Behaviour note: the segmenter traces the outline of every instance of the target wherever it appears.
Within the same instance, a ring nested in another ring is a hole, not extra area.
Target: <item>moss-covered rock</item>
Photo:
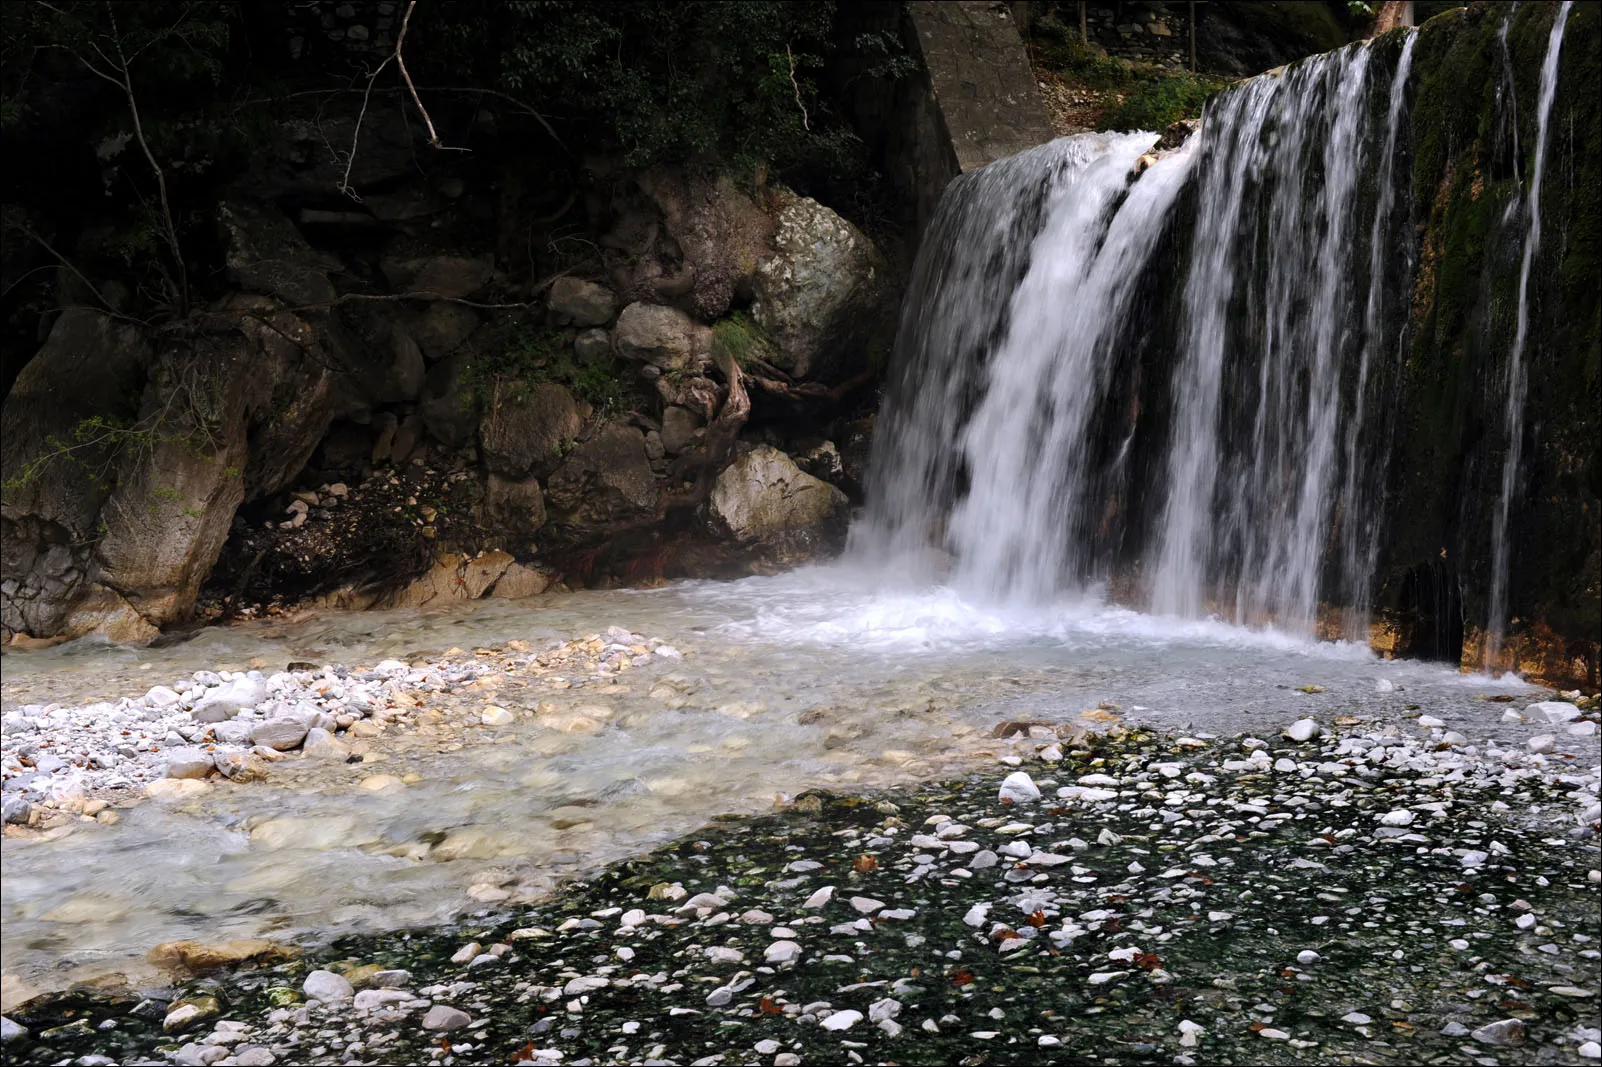
[[[1517,325],[1519,277],[1535,152],[1540,73],[1558,4],[1522,5],[1501,41],[1506,6],[1482,3],[1440,14],[1421,28],[1416,46],[1412,184],[1418,259],[1408,332],[1381,603],[1406,611],[1404,588],[1421,574],[1445,559],[1456,574],[1472,646],[1475,626],[1487,618],[1492,557],[1491,524],[1499,499],[1507,442],[1505,409],[1509,361]],[[1574,4],[1565,31],[1541,190],[1542,242],[1532,263],[1524,364],[1527,386],[1521,467],[1509,525],[1512,633],[1527,636],[1526,665],[1555,673],[1595,675],[1602,589],[1599,580],[1599,365],[1598,253],[1602,190],[1602,131],[1589,104],[1599,79],[1602,9]]]

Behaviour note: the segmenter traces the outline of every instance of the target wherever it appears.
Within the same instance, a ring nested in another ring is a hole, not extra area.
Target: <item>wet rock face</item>
[[[741,542],[770,539],[814,529],[839,516],[848,502],[842,491],[800,470],[786,454],[769,446],[760,446],[743,455],[719,475],[709,503],[715,519]]]
[[[593,525],[647,512],[656,505],[657,495],[655,480],[646,452],[644,436],[638,429],[618,423],[608,423],[593,436],[573,449],[547,482],[546,495],[549,506],[561,514],[561,520],[570,525]]]
[[[561,385],[547,382],[533,385],[524,396],[513,395],[501,400],[486,412],[479,428],[480,443],[485,464],[495,473],[512,477],[526,476],[532,471],[546,471],[554,464],[565,446],[580,434],[584,424],[584,413],[570,391]]]
[[[753,317],[778,345],[778,365],[799,379],[861,369],[845,360],[861,355],[880,315],[885,314],[889,288],[884,258],[859,229],[817,201],[781,191],[774,255],[761,263],[756,270]]]

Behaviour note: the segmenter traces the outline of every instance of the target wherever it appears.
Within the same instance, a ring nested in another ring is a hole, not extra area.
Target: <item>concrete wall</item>
[[[876,155],[880,168],[910,207],[905,224],[915,239],[931,216],[946,185],[958,175],[1053,139],[1053,132],[1009,4],[993,0],[908,0],[904,3],[869,1],[849,9],[843,31],[853,35],[864,32],[895,34],[921,65],[917,74],[894,81],[866,76],[861,70],[842,70],[857,126]]]

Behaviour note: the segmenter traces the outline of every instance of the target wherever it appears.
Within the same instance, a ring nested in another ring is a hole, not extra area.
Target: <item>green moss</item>
[[[1521,5],[1508,29],[1505,61],[1500,34],[1508,8],[1483,4],[1439,14],[1420,30],[1414,58],[1418,89],[1412,111],[1414,216],[1421,228],[1404,393],[1401,400],[1390,553],[1394,562],[1414,566],[1445,554],[1462,584],[1469,621],[1484,621],[1491,563],[1490,522],[1498,503],[1506,442],[1504,383],[1516,328],[1519,272],[1534,163],[1539,82],[1556,4]],[[1549,626],[1573,654],[1596,662],[1596,635],[1602,628],[1602,589],[1598,577],[1599,421],[1602,312],[1596,299],[1602,242],[1602,133],[1593,110],[1594,87],[1602,77],[1602,10],[1576,4],[1565,31],[1557,94],[1550,119],[1541,192],[1542,240],[1530,276],[1523,453],[1510,529],[1512,614],[1532,633]],[[1512,70],[1516,112],[1503,91],[1506,70]]]
[[[1126,94],[1121,104],[1103,115],[1099,125],[1101,129],[1162,131],[1179,120],[1199,117],[1207,100],[1229,83],[1209,78],[1183,74],[1142,81]]]
[[[730,356],[743,368],[748,368],[755,360],[771,361],[778,348],[762,328],[744,312],[736,312],[712,326],[714,343]]]
[[[515,399],[525,396],[533,386],[542,382],[554,382],[568,387],[574,394],[605,412],[622,406],[624,389],[616,364],[609,359],[581,361],[574,354],[572,337],[565,331],[539,328],[520,328],[504,338],[501,343],[475,358],[463,371],[461,382],[465,398],[483,405],[495,395]]]

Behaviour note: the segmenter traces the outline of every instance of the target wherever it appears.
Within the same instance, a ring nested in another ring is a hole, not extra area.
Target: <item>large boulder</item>
[[[781,206],[777,216],[776,253],[757,266],[752,316],[779,347],[774,362],[797,378],[839,375],[865,367],[866,342],[890,312],[888,305],[891,293],[885,260],[869,239],[856,227],[816,201],[781,190],[775,193]]]
[[[557,324],[581,327],[594,327],[603,326],[610,322],[615,309],[615,297],[611,290],[602,285],[570,277],[561,277],[552,284],[548,300],[548,307]]]
[[[74,308],[61,313],[43,347],[24,366],[0,410],[0,465],[6,480],[0,498],[0,623],[6,634],[25,633],[43,637],[61,633],[75,602],[89,592],[98,570],[91,554],[100,510],[110,490],[117,457],[117,439],[94,421],[135,415],[152,353],[144,332],[91,310]],[[70,457],[61,450],[69,444],[76,448]]]
[[[608,423],[590,438],[572,450],[547,481],[546,501],[569,525],[594,525],[649,512],[656,504],[657,492],[642,433],[634,427],[619,423]]]
[[[848,502],[844,492],[800,470],[787,454],[765,444],[745,453],[719,474],[710,499],[710,512],[720,526],[740,542],[766,541],[818,529],[842,516]]]
[[[495,598],[516,599],[538,595],[549,589],[553,580],[550,574],[539,568],[514,562],[510,564],[491,590],[490,595]]]
[[[774,219],[728,175],[686,174],[676,168],[656,167],[641,174],[636,182],[660,212],[666,232],[676,244],[682,260],[678,273],[668,280],[668,288],[688,288],[688,306],[698,316],[709,321],[726,314],[736,295],[749,296],[758,264],[773,253]]]
[[[424,310],[408,318],[407,331],[415,340],[428,362],[436,361],[453,352],[479,328],[480,320],[472,309],[454,302],[436,301],[428,304]]]
[[[711,329],[696,322],[683,312],[672,307],[635,301],[626,307],[619,316],[612,336],[617,353],[625,358],[641,361],[667,372],[698,372],[711,364]]]
[[[225,249],[225,265],[231,280],[244,289],[274,297],[291,306],[329,305],[337,294],[326,273],[340,267],[337,257],[312,249],[295,225],[272,205],[238,197],[223,201],[217,210]]]
[[[226,303],[236,314],[237,331],[218,338],[216,371],[226,367],[237,372],[243,380],[232,385],[241,392],[239,413],[247,420],[248,458],[245,467],[245,499],[252,500],[285,489],[304,467],[335,416],[339,376],[333,368],[350,362],[349,343],[332,317],[320,315],[295,315],[277,309],[275,301],[238,293]]]
[[[398,292],[456,299],[472,297],[484,289],[491,280],[494,265],[492,258],[444,255],[408,254],[402,252],[384,256],[380,263],[381,270],[389,284]]]
[[[422,428],[432,437],[451,448],[458,448],[472,439],[480,418],[471,395],[463,390],[463,379],[469,365],[471,353],[464,347],[435,363],[426,374],[420,400],[415,414]],[[397,466],[405,457],[396,454],[393,441],[389,454]]]
[[[546,514],[543,491],[537,478],[531,477],[519,479],[506,478],[492,471],[488,476],[484,498],[484,521],[489,528],[519,536],[531,535],[545,524]]]
[[[259,396],[263,368],[256,366],[254,345],[242,344],[237,334],[201,336],[192,344],[173,343],[161,352],[153,379],[144,396],[141,421],[154,427],[150,441],[126,452],[116,486],[101,513],[102,534],[97,551],[103,583],[121,593],[149,621],[159,626],[185,617],[224,544],[237,507],[245,498],[245,471],[249,458],[250,409]]]
[[[677,405],[670,405],[664,410],[660,435],[663,447],[667,454],[676,455],[686,450],[694,444],[704,420],[696,411]]]
[[[479,426],[479,438],[484,461],[491,471],[515,478],[526,476],[532,471],[546,472],[555,464],[563,448],[582,432],[585,416],[580,404],[568,389],[556,383],[543,382],[529,388],[526,395],[506,396],[485,412]]]
[[[412,582],[380,599],[375,606],[382,608],[417,608],[480,598],[499,580],[514,561],[512,555],[499,550],[490,550],[470,559],[461,555],[447,554],[438,558],[430,569]]]

